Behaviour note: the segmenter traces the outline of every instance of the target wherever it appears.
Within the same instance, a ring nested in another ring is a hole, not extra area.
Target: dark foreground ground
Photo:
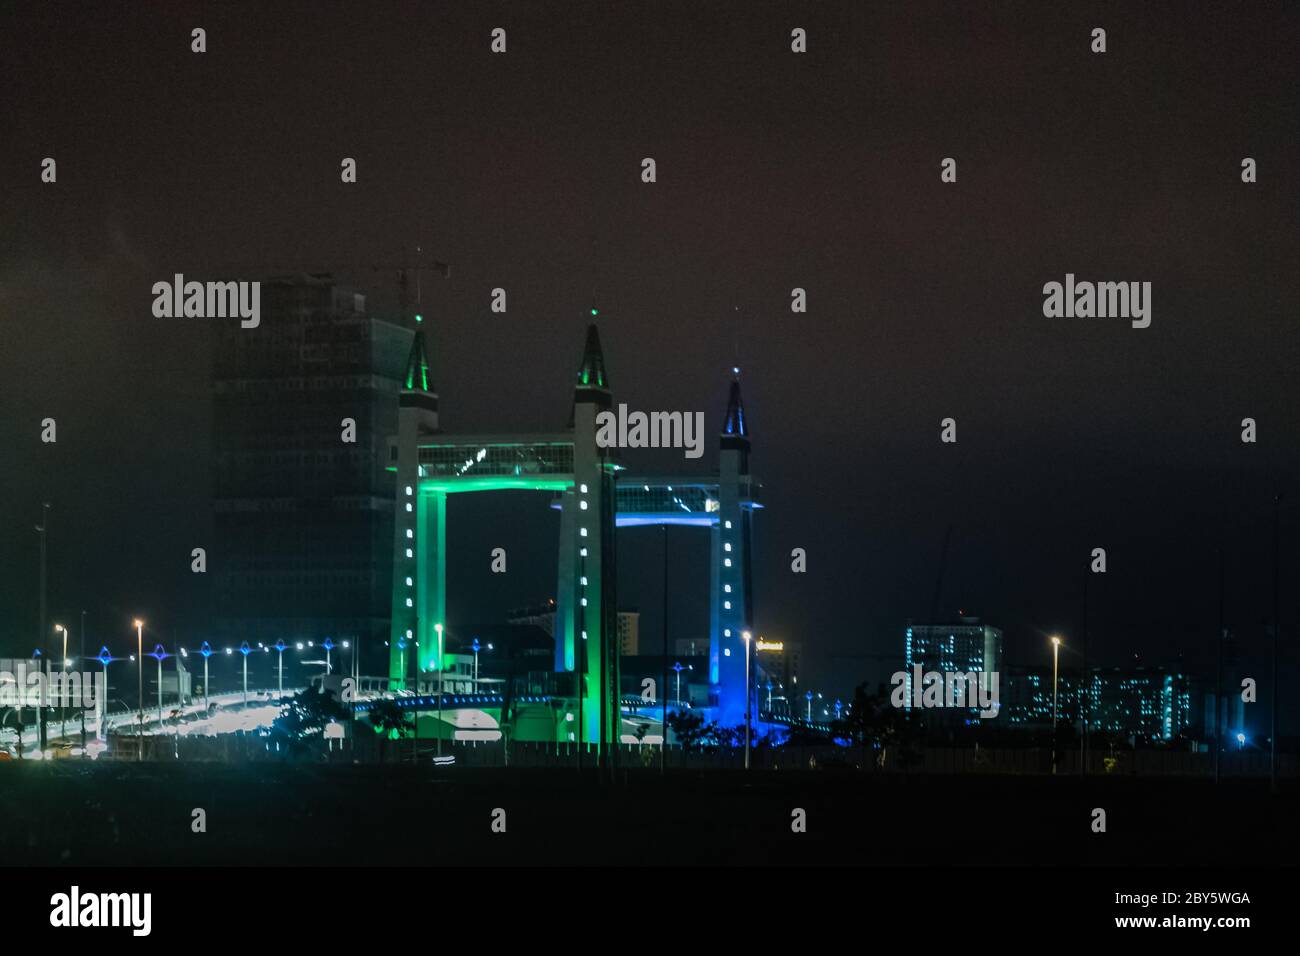
[[[223,865],[760,864],[1125,866],[1288,865],[1300,832],[1296,782],[1286,782],[1280,795],[1270,796],[1267,781],[1161,780],[948,775],[876,778],[849,771],[687,772],[630,771],[613,783],[572,771],[274,764],[85,763],[0,764],[0,856],[7,865]],[[1106,811],[1106,833],[1091,831],[1093,808]],[[806,833],[791,831],[796,808],[806,814]],[[193,832],[194,810],[206,812],[206,833]],[[504,810],[505,833],[493,832],[494,810]]]

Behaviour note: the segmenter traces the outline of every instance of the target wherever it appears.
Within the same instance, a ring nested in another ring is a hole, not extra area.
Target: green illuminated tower
[[[423,328],[417,326],[399,399],[397,448],[394,547],[389,674],[401,687],[411,687],[414,653],[411,643],[418,645],[418,673],[437,669],[441,662],[437,627],[445,620],[445,536],[446,492],[421,489],[418,449],[421,439],[439,432],[438,397],[430,378]]]
[[[581,738],[589,742],[615,743],[620,738],[620,724],[615,557],[615,463],[611,449],[599,448],[596,442],[596,415],[611,409],[612,399],[597,327],[594,323],[588,326],[585,347],[575,387],[573,411],[573,484],[562,493],[556,625],[556,670],[580,672],[575,683],[581,687]]]

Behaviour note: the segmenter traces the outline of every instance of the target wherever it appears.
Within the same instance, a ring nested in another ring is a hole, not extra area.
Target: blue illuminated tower
[[[751,570],[751,517],[754,501],[749,459],[751,445],[737,369],[733,369],[720,443],[717,524],[712,527],[711,575],[710,683],[712,696],[716,698],[717,720],[725,726],[733,726],[745,720],[745,646],[742,634],[753,625]]]

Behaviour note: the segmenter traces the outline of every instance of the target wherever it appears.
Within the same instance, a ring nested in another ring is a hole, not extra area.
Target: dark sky
[[[1046,633],[1079,634],[1082,577],[1091,547],[1106,547],[1110,569],[1091,583],[1091,653],[1104,664],[1185,656],[1204,671],[1217,613],[1217,544],[1228,541],[1227,616],[1247,650],[1264,652],[1271,601],[1271,494],[1284,487],[1282,618],[1296,637],[1298,363],[1296,90],[1300,19],[1294,4],[815,3],[565,3],[3,4],[0,26],[0,649],[26,650],[36,629],[36,534],[40,500],[51,500],[51,614],[88,606],[94,626],[124,639],[137,608],[166,629],[200,636],[209,598],[187,555],[209,532],[208,322],[151,317],[151,284],[174,274],[250,280],[274,272],[399,263],[416,242],[454,268],[426,292],[445,428],[477,432],[562,427],[593,291],[616,399],[642,409],[702,409],[719,428],[728,366],[740,363],[766,506],[756,521],[756,627],[767,635],[803,642],[813,679],[843,694],[872,655],[898,652],[904,619],[929,615],[945,527],[953,525],[940,608],[978,613],[1005,629],[1010,662],[1049,663]],[[555,561],[542,497],[454,504],[452,546],[513,548],[508,586],[452,561],[453,619],[549,595]],[[1065,276],[1153,283],[1153,324],[1043,317],[1041,287]],[[623,602],[642,607],[647,633],[659,632],[658,531],[623,534]],[[674,632],[705,628],[705,537],[676,532]],[[508,29],[508,54],[487,52],[494,26]],[[40,444],[39,421],[58,419],[58,445]],[[939,443],[939,420],[957,418],[958,444]],[[1259,444],[1239,442],[1242,417],[1258,419]],[[339,183],[342,157],[358,159],[359,183]],[[508,289],[508,314],[489,312],[490,289]],[[808,574],[790,573],[789,551],[808,549]],[[790,289],[808,289],[808,313],[790,313]],[[1108,53],[1089,52],[1092,27],[1108,29]],[[57,158],[58,184],[38,181],[44,156]],[[1240,182],[1242,157],[1258,160],[1259,183]],[[808,30],[808,54],[788,50],[794,26]],[[940,183],[939,162],[958,159],[958,183]],[[189,52],[194,26],[207,29],[208,53]],[[658,183],[639,181],[645,156],[657,159]]]

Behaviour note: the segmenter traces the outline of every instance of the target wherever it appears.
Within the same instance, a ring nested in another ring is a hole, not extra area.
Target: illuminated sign
[[[761,639],[757,641],[755,646],[757,651],[773,651],[778,652],[783,651],[783,642],[779,642],[765,641]]]

